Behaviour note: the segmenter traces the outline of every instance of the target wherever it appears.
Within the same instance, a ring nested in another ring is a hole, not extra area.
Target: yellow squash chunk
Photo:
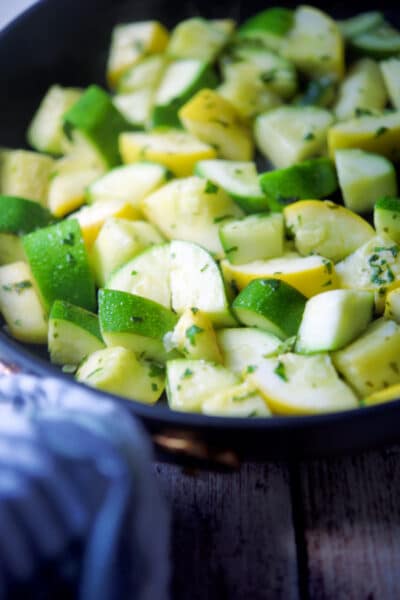
[[[365,406],[371,406],[381,404],[392,401],[400,399],[400,384],[395,384],[384,389],[374,393],[368,396],[362,401]]]
[[[192,174],[195,165],[198,161],[215,158],[217,155],[215,149],[199,140],[193,136],[185,132],[170,130],[169,131],[153,133],[125,133],[121,134],[119,141],[120,152],[124,163],[127,164],[136,162],[140,160],[144,160],[161,163],[169,169],[178,177],[184,177]]]
[[[122,75],[142,58],[146,55],[163,52],[167,45],[169,37],[168,32],[163,25],[156,21],[143,21],[145,22],[132,23],[119,25],[114,28],[112,38],[110,53],[107,68],[107,75],[108,81],[111,87],[115,87]]]
[[[98,202],[89,206],[85,206],[78,211],[70,215],[70,218],[74,218],[79,222],[86,246],[89,247],[93,244],[101,228],[107,219],[112,217],[133,220],[139,217],[137,210],[131,205],[129,201],[121,200],[108,200],[110,201]]]
[[[55,163],[49,186],[47,203],[50,210],[56,217],[63,217],[74,210],[78,209],[85,201],[85,195],[87,186],[103,174],[103,170],[96,165],[86,165],[79,160],[72,158],[63,158]]]
[[[237,417],[267,417],[271,416],[271,412],[266,402],[260,393],[254,385],[247,381],[231,387],[212,395],[203,402],[202,407],[203,414],[214,416]]]
[[[281,415],[309,415],[357,408],[358,404],[356,396],[352,391],[339,377],[328,354],[317,354],[313,356],[302,356],[291,353],[286,353],[274,358],[268,358],[251,373],[247,375],[247,379],[258,389],[265,399],[272,412]]]
[[[341,260],[372,238],[375,233],[371,225],[358,215],[346,208],[329,201],[309,200],[305,200],[289,204],[284,210],[284,214],[287,228],[294,236],[295,246],[300,254],[305,255],[315,252],[336,262]]]
[[[250,130],[232,104],[216,92],[209,89],[202,89],[179,110],[179,117],[186,129],[192,134],[204,142],[214,147],[221,158],[239,161],[248,161],[253,159],[253,143]]]
[[[337,288],[338,284],[334,266],[331,261],[320,256],[312,256],[302,257],[293,251],[280,258],[265,260],[260,260],[242,265],[234,265],[225,260],[221,261],[221,267],[225,281],[234,289],[241,290],[255,279],[264,278],[272,278],[284,281],[295,288],[307,297],[311,297],[322,292]]]
[[[7,324],[8,329],[13,337],[22,342],[38,344],[43,344],[47,342],[47,335],[48,327],[47,316],[36,287],[34,279],[29,267],[25,262],[16,262],[0,267],[0,310]]]
[[[355,148],[383,155],[392,160],[397,162],[400,158],[400,111],[390,113],[377,116],[373,116],[367,115],[337,124],[330,128],[328,132],[328,146],[330,155],[333,159],[336,150],[343,148]]]
[[[379,391],[392,385],[400,383],[400,356],[399,352],[400,342],[400,326],[392,320],[379,319],[370,325],[362,336],[343,349],[334,353],[332,357],[335,366],[344,378],[356,391],[361,397],[365,397],[374,392]]]
[[[311,77],[316,78],[326,75],[330,75],[336,79],[341,79],[344,74],[345,65],[344,58],[344,41],[336,23],[325,13],[311,6],[299,6],[294,13],[294,23],[288,35],[284,50],[285,57],[290,60],[302,71]]]

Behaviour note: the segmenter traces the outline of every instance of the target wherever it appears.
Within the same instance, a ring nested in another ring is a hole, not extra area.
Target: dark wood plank
[[[184,474],[179,467],[157,464],[156,471],[173,510],[172,544],[172,557],[174,568],[172,599],[177,600],[260,600],[274,599],[295,600],[299,597],[298,591],[296,550],[292,519],[288,471],[286,467],[274,464],[258,465],[244,464],[239,472],[223,474],[200,472],[195,475]]]
[[[308,567],[308,588],[310,597],[314,600],[325,599],[344,600],[383,600],[400,598],[400,451],[398,447],[383,452],[366,454],[361,456],[327,461],[315,461],[302,465],[300,486],[303,497],[305,544]]]

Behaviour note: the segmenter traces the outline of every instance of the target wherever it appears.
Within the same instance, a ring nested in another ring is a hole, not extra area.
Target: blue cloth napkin
[[[169,514],[153,476],[151,446],[140,425],[127,411],[116,403],[98,397],[89,389],[72,387],[55,379],[41,379],[27,375],[0,377],[0,598],[49,599],[77,598],[83,600],[166,600],[168,596],[169,573],[168,550]]]

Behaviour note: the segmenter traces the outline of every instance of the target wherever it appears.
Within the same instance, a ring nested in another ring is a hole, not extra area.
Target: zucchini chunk
[[[107,169],[118,165],[121,161],[118,149],[118,137],[121,132],[131,129],[130,125],[114,105],[110,96],[98,86],[92,84],[85,91],[81,97],[64,115],[64,130],[71,144],[68,152],[91,157],[95,162]]]
[[[219,233],[221,242],[226,256],[229,261],[234,264],[241,264],[250,262],[260,259],[267,259],[277,257],[282,255],[284,251],[284,223],[282,214],[278,213],[266,214],[261,213],[248,216],[240,220],[229,220],[221,224]]]
[[[157,303],[145,298],[116,290],[104,289],[99,291],[99,318],[102,336],[107,346],[111,347],[118,346],[130,349],[139,357],[160,362],[167,360],[172,354],[165,349],[163,343],[164,336],[173,330],[178,320],[177,316],[172,311]]]
[[[95,276],[96,282],[99,287],[104,287],[113,272],[150,246],[163,243],[163,239],[156,229],[150,224],[144,221],[128,221],[130,220],[111,217],[105,221],[89,253],[91,265]]]
[[[28,265],[20,261],[0,267],[0,310],[13,337],[22,342],[34,344],[43,344],[47,342],[48,321],[46,311],[37,289],[36,282]]]
[[[49,317],[48,343],[48,347],[50,354],[51,362],[62,365],[78,365],[90,354],[105,347],[101,334],[97,315],[80,307],[61,300],[56,300],[52,306]]]
[[[29,126],[27,133],[27,139],[30,145],[37,151],[56,155],[62,154],[65,144],[63,128],[63,115],[78,101],[82,94],[83,90],[75,88],[64,87],[57,85],[53,85],[48,90],[42,100]]]
[[[352,388],[362,397],[367,396],[391,385],[400,383],[400,360],[398,351],[400,340],[400,326],[393,321],[381,319],[373,322],[362,335],[348,346],[333,354],[332,358],[336,368]]]
[[[110,87],[113,88],[117,86],[121,78],[126,72],[149,54],[156,54],[164,51],[167,45],[169,37],[168,32],[162,24],[156,21],[142,21],[142,22],[122,24],[118,25],[113,29],[112,38],[107,67],[107,77]]]
[[[203,360],[192,360],[176,359],[167,362],[167,397],[170,408],[177,411],[192,412],[201,412],[203,403],[212,395],[226,390],[239,383],[239,378],[222,366]]]
[[[233,105],[215,91],[204,88],[186,103],[179,111],[179,117],[184,127],[192,134],[204,142],[214,147],[221,158],[237,161],[247,161],[252,159],[254,151],[252,139],[249,128]]]
[[[221,329],[216,332],[218,344],[223,356],[223,363],[226,368],[240,376],[256,369],[259,364],[268,356],[275,354],[281,346],[281,339],[267,331],[253,327],[242,327],[238,328]]]
[[[378,235],[386,235],[399,245],[400,243],[400,198],[383,197],[376,202],[374,209],[374,225]]]
[[[157,365],[153,365],[145,361],[139,361],[131,350],[121,347],[113,347],[99,350],[90,355],[80,367],[75,378],[82,383],[109,393],[118,395],[128,399],[148,404],[155,404],[163,392],[165,385],[165,379],[164,370]]]
[[[359,290],[333,290],[315,296],[307,301],[298,334],[296,345],[296,352],[308,354],[338,350],[351,342],[364,331],[373,317],[374,301],[374,296],[372,292]]]
[[[333,122],[333,116],[329,111],[316,107],[284,106],[260,115],[256,118],[254,126],[254,133],[258,149],[278,168],[288,167],[302,161],[325,153],[326,142],[328,130]]]
[[[281,339],[285,339],[296,335],[300,325],[307,300],[305,296],[283,281],[275,279],[258,279],[253,281],[237,296],[232,305],[233,311],[241,323],[249,327],[257,327],[266,331]]]
[[[95,309],[96,303],[94,282],[90,268],[87,254],[78,221],[70,219],[33,232],[23,237],[23,246],[34,277],[45,305],[48,310],[55,300],[62,299],[91,311]]]
[[[145,250],[124,264],[112,274],[106,284],[107,288],[121,291],[144,297],[154,301],[167,308],[171,307],[170,272],[170,244],[161,244],[155,245]]]
[[[397,195],[397,186],[396,173],[393,164],[383,156],[355,149],[342,149],[335,152],[335,159],[339,182],[341,189],[345,206],[356,213],[363,213],[372,211],[377,200],[382,197],[388,196],[392,197]]]
[[[195,307],[201,310],[211,321],[215,327],[230,326],[235,325],[236,321],[230,311],[223,280],[217,264],[209,253],[199,245],[182,241],[175,240],[170,243],[171,261],[170,281],[171,289],[171,304],[174,311],[181,315],[186,309]]]

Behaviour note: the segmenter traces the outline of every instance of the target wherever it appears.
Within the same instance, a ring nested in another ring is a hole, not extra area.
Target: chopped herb
[[[103,369],[104,368],[100,367],[98,368],[93,371],[88,375],[87,374],[87,378],[89,378],[102,371]]]
[[[228,128],[229,126],[229,122],[228,124],[225,120],[218,118],[217,118],[213,120],[213,121],[218,124],[225,128]]]
[[[229,214],[228,214],[217,217],[213,219],[213,223],[217,224],[227,219],[232,218],[233,218],[233,215]]]
[[[240,291],[238,286],[236,280],[232,279],[230,282],[230,286],[233,294],[236,295],[238,295]]]
[[[76,260],[73,254],[69,252],[67,252],[65,256],[66,262],[71,265],[74,265],[76,262]]]
[[[257,410],[253,411],[248,414],[248,418],[257,417],[258,415],[257,411],[255,411]]]
[[[275,369],[274,368],[274,373],[284,381],[287,382],[288,380],[285,369],[285,366],[283,362],[282,361],[278,361],[278,363]]]
[[[277,71],[276,69],[272,69],[270,70],[260,74],[260,79],[262,83],[266,84],[270,83],[274,81],[276,77]]]
[[[335,202],[329,201],[325,201],[325,205],[328,209],[335,210],[340,208],[339,205],[334,203]]]
[[[194,313],[194,315],[198,313],[199,311],[200,310],[196,307],[191,307],[191,311],[193,315]]]
[[[14,324],[15,326],[20,327],[22,325],[22,321],[20,319],[16,319],[15,321],[14,319]],[[56,337],[55,334],[54,337]]]
[[[152,391],[158,391],[158,389],[159,389],[157,384],[153,382],[152,381],[151,386]]]
[[[144,44],[142,40],[136,40],[133,42],[133,46],[136,51],[140,53],[144,51]]]
[[[65,245],[68,245],[73,246],[75,242],[75,237],[73,233],[71,232],[70,232],[62,239],[62,243]]]
[[[233,396],[232,399],[233,402],[243,402],[252,397],[256,396],[257,394],[257,392],[256,391],[252,391],[245,394],[236,396]]]
[[[255,372],[257,368],[257,366],[253,365],[248,365],[246,371],[246,372],[250,374]]]
[[[163,377],[165,373],[165,368],[155,363],[150,364],[149,377]]]
[[[130,318],[131,321],[136,323],[140,323],[144,321],[144,318],[140,316],[138,316],[132,315]]]
[[[207,180],[206,183],[205,190],[204,188],[204,193],[209,194],[215,193],[218,192],[218,186],[209,180]]]
[[[323,263],[328,274],[331,274],[332,272],[333,266],[332,268],[332,263],[331,261],[327,259],[323,259]]]
[[[225,254],[227,254],[238,251],[238,246],[233,246],[225,250]]]
[[[394,245],[390,247],[375,247],[374,250],[375,252],[379,252],[386,251],[391,253],[394,258],[395,258],[398,256],[399,252],[399,247],[396,245]]]
[[[372,115],[372,112],[370,110],[360,107],[356,107],[355,112],[355,116],[358,117],[364,116],[368,116]]]
[[[330,280],[332,279],[328,280],[323,284],[322,283],[322,287],[327,287],[332,285],[332,280]]]
[[[315,139],[315,134],[312,132],[308,132],[308,133],[304,135],[303,140],[306,141],[310,141]]]
[[[238,176],[244,175],[243,174],[243,169],[239,168],[235,168],[234,170],[234,174]]]
[[[395,374],[399,375],[400,373],[399,367],[396,362],[391,362],[390,361],[389,366]]]
[[[28,280],[24,280],[14,284],[14,289],[18,292],[19,292],[32,287],[32,282]]]
[[[204,330],[203,328],[199,327],[196,325],[192,325],[186,330],[185,334],[188,339],[189,340],[191,345],[194,346],[196,345],[196,341],[195,339],[196,335],[203,332]]]
[[[294,350],[297,339],[296,336],[292,336],[281,343],[277,349],[274,354],[284,354],[290,352]],[[268,358],[272,355],[269,354],[265,354],[267,355],[263,355],[263,358]]]
[[[208,263],[204,265],[200,270],[200,272],[204,272],[208,269],[209,265]]]
[[[16,291],[18,295],[22,293],[25,289],[28,289],[32,287],[32,285],[31,281],[27,280],[22,280],[24,281],[17,282],[13,284],[8,284],[2,285],[2,289],[5,291],[9,292]]]
[[[382,126],[378,128],[375,133],[375,137],[379,137],[384,134],[388,131],[388,128],[383,126]]]
[[[193,371],[190,369],[188,368],[187,367],[181,377],[181,379],[184,379],[189,378],[193,376]]]
[[[132,276],[136,276],[138,273],[138,271],[134,270],[132,270],[130,274]]]

